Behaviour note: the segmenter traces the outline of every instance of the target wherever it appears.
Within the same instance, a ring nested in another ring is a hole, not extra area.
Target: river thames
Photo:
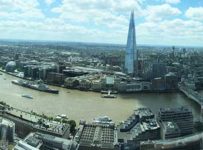
[[[170,107],[187,106],[191,108],[196,120],[199,119],[200,106],[180,93],[164,93],[160,94],[156,93],[150,93],[128,94],[119,94],[117,98],[113,99],[107,99],[101,98],[100,93],[79,91],[77,90],[71,90],[63,88],[57,87],[51,87],[59,90],[59,94],[53,94],[41,92],[26,88],[15,85],[10,82],[18,78],[6,74],[0,75],[0,101],[4,101],[8,104],[12,106],[23,110],[30,111],[32,110],[39,113],[43,113],[50,116],[55,116],[59,114],[66,114],[70,119],[74,119],[77,122],[82,119],[89,121],[96,117],[106,115],[113,119],[113,121],[117,123],[122,121],[129,117],[133,112],[133,110],[139,107],[149,107],[154,113],[158,112],[159,108],[164,107]],[[22,94],[27,94],[31,95],[34,99],[29,99],[22,97]]]

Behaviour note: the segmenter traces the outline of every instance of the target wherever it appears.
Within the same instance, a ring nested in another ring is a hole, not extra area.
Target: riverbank
[[[59,94],[57,95],[41,92],[18,86],[12,84],[11,81],[18,78],[2,73],[4,74],[0,76],[0,100],[5,102],[10,105],[23,110],[27,110],[36,112],[50,116],[56,116],[60,114],[66,114],[70,119],[74,119],[77,122],[82,119],[89,121],[96,117],[101,116],[108,116],[115,122],[120,122],[124,120],[129,117],[132,113],[134,109],[141,107],[149,107],[155,114],[162,107],[172,107],[187,106],[192,109],[194,116],[199,119],[200,109],[198,105],[180,93],[140,93],[122,94],[118,94],[116,99],[109,99],[101,98],[101,94],[99,93],[88,91],[88,92],[63,88],[59,87],[51,86],[49,87],[59,90]],[[27,94],[31,95],[34,99],[27,99],[22,97],[22,94]]]
[[[179,89],[174,89],[170,90],[146,90],[131,92],[118,92],[121,94],[125,94],[140,93],[178,93],[180,92]],[[90,92],[90,91],[92,92],[101,93],[101,91],[88,90],[84,90],[76,88],[70,88],[64,87],[64,85],[53,84],[47,83],[45,80],[44,83],[48,85],[55,86],[68,89],[73,90],[83,91]],[[9,75],[25,80],[33,81],[35,81],[29,78],[27,78],[21,77],[13,73],[6,72],[5,70],[0,69],[0,72],[2,72]]]

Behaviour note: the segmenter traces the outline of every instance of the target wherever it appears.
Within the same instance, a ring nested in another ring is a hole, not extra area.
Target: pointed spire
[[[134,27],[134,10],[131,11],[130,22],[130,26],[133,27]]]
[[[133,19],[134,21],[134,10],[132,10],[131,13],[131,19],[129,20],[132,20]]]

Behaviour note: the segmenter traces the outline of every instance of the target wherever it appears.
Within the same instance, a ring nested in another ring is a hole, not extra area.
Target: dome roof
[[[5,70],[8,72],[14,72],[14,71],[16,68],[16,62],[15,61],[11,61],[7,63],[5,67]]]
[[[14,61],[9,61],[6,65],[6,67],[15,67],[16,66],[16,62]]]

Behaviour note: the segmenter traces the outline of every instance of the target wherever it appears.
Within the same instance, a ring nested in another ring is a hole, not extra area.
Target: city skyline
[[[135,15],[137,34],[137,45],[172,45],[195,46],[203,46],[202,42],[203,38],[202,34],[203,30],[202,16],[203,12],[203,2],[196,0],[192,1],[186,0],[156,0],[152,1],[142,0],[128,0],[124,2],[117,0],[104,1],[90,0],[77,1],[67,0],[32,0],[28,1],[24,0],[4,0],[0,2],[0,17],[1,15],[0,28],[1,34],[0,39],[9,39],[53,41],[64,41],[79,42],[125,44],[126,44],[126,39],[128,27],[129,12],[134,9]]]
[[[189,5],[189,0],[97,0],[0,0],[0,33],[0,134],[0,149],[12,149],[18,150],[37,149],[84,150],[88,149],[107,150],[121,150],[130,149],[134,150],[181,149],[203,149],[203,63],[203,44],[201,43],[203,30],[200,2],[194,0]]]

